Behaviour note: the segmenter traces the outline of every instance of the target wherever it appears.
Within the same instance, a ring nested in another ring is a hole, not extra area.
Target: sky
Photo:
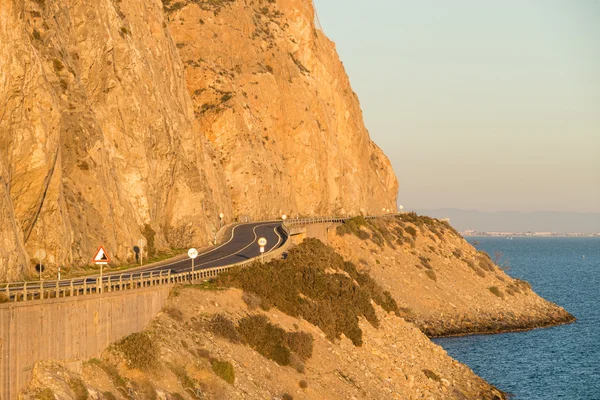
[[[488,211],[559,211],[600,212],[600,0],[506,0],[497,2],[474,0],[433,1],[429,0],[315,0],[319,20],[326,35],[335,42],[353,87],[360,99],[366,125],[373,139],[389,157],[400,182],[398,203],[413,209],[455,208]]]

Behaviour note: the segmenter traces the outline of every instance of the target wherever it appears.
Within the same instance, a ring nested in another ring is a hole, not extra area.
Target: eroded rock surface
[[[132,256],[132,246],[140,237],[154,235],[155,246],[176,246],[207,241],[220,211],[229,212],[229,197],[219,169],[215,166],[210,148],[194,121],[191,103],[186,91],[183,68],[163,16],[162,3],[158,1],[97,2],[37,1],[18,2],[8,1],[0,6],[0,162],[3,187],[0,193],[2,241],[11,244],[1,250],[0,280],[13,279],[32,267],[26,260],[40,247],[48,253],[45,263],[49,266],[89,263],[99,245],[104,245],[114,259],[124,260]]]
[[[92,2],[59,0],[9,1],[0,5],[0,183],[0,243],[0,281],[17,279],[33,270],[35,250],[44,249],[48,255],[44,262],[49,272],[60,266],[88,264],[99,246],[103,244],[117,263],[133,258],[132,246],[143,237],[153,240],[156,248],[206,245],[219,221],[218,214],[224,212],[227,222],[242,214],[258,218],[293,215],[374,213],[395,206],[397,182],[388,160],[370,139],[362,120],[361,110],[333,45],[315,26],[312,4],[297,0],[259,1],[115,1]]]
[[[188,90],[193,100],[195,115],[205,133],[217,149],[219,160],[224,169],[235,213],[269,217],[282,215],[316,215],[380,213],[382,208],[396,209],[395,201],[398,185],[389,160],[371,140],[363,122],[360,106],[332,42],[315,26],[312,2],[304,0],[256,0],[203,2],[186,0],[166,2],[169,25],[186,69]]]

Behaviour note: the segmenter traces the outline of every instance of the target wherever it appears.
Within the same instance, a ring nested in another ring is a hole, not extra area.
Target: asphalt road
[[[200,254],[194,261],[194,269],[198,270],[212,267],[229,265],[245,261],[260,255],[260,248],[257,242],[259,238],[263,237],[267,239],[267,244],[265,248],[265,253],[280,247],[287,239],[283,231],[281,222],[262,222],[236,225],[233,229],[231,236],[226,242],[215,248]],[[124,279],[135,278],[151,271],[171,271],[171,273],[177,273],[191,271],[192,267],[192,260],[188,258],[173,262],[166,261],[162,264],[144,269],[137,269],[131,272],[124,271],[114,272],[107,272],[104,277],[108,277],[112,280],[118,280],[121,275]],[[86,282],[93,285],[99,275],[95,274],[90,276],[75,278],[73,280],[75,284]],[[56,281],[44,282],[44,288],[56,287]],[[39,283],[29,282],[26,287],[33,289],[39,287]],[[58,283],[61,287],[70,285],[70,280],[65,280]],[[11,291],[20,290],[22,285],[10,286]]]
[[[256,241],[262,237],[267,238],[267,246],[265,246],[265,253],[273,250],[282,245],[286,239],[281,228],[281,223],[273,222],[275,223],[255,223],[239,225],[233,228],[232,237],[226,242],[217,248],[201,254],[194,261],[194,266],[195,270],[238,263],[260,255],[260,249]],[[191,259],[188,259],[155,267],[145,270],[146,271],[157,271],[170,269],[174,273],[191,271],[192,265]]]

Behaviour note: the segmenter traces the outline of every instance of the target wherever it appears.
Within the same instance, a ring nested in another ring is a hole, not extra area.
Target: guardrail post
[[[123,289],[123,283],[122,276],[123,278],[122,273],[119,277],[119,287],[122,292]]]
[[[43,299],[44,297],[44,290],[43,283],[44,282],[40,281],[40,299]]]
[[[60,298],[60,291],[59,282],[57,279],[56,284],[56,298]]]
[[[107,277],[108,283],[108,292],[111,292],[112,290],[112,283],[111,276],[109,276]]]
[[[23,287],[23,301],[27,301],[28,294],[27,293],[27,282],[26,282]],[[18,293],[15,298],[16,300],[18,296]]]
[[[73,280],[71,280],[70,283],[70,296],[73,297],[73,289],[74,291],[73,284]]]
[[[84,278],[83,294],[84,295],[86,295],[87,289],[87,279]]]

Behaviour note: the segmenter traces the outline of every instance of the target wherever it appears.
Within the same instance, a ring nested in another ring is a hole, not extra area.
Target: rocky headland
[[[405,213],[398,217],[374,220],[355,219],[337,229],[331,229],[328,238],[332,246],[342,255],[366,271],[396,299],[406,319],[412,322],[430,337],[472,334],[483,334],[525,330],[573,322],[575,318],[561,307],[538,296],[528,282],[512,278],[486,253],[475,248],[445,222],[412,213]]]

